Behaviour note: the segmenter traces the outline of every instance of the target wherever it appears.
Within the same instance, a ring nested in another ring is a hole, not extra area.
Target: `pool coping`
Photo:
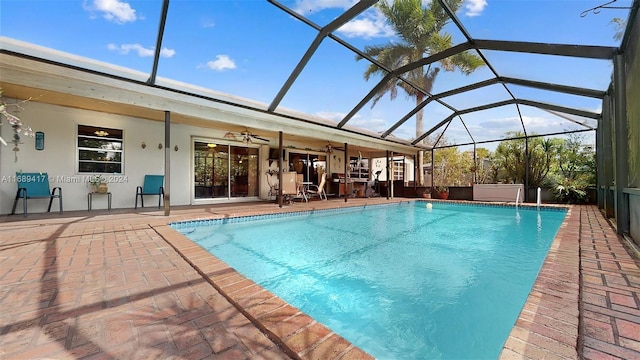
[[[257,327],[286,353],[294,359],[373,359],[372,356],[293,306],[244,276],[215,256],[211,254],[175,229],[172,224],[184,222],[228,219],[261,215],[241,214],[225,218],[213,215],[205,218],[179,220],[166,224],[152,226],[157,233],[212,286],[216,289]],[[564,358],[578,359],[579,299],[580,270],[579,263],[579,237],[580,213],[568,205],[544,205],[545,209],[567,209],[565,217],[552,243],[530,293],[509,336],[505,341],[499,359],[507,359],[527,357],[541,358],[548,354],[548,350]],[[430,199],[414,199],[401,202],[436,202],[466,204],[476,206],[514,207],[514,203],[486,203]],[[279,216],[324,210],[293,210],[274,215]],[[522,204],[523,208],[537,208],[536,205]]]

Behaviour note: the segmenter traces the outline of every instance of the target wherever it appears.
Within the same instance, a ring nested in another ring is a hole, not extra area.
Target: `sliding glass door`
[[[310,182],[316,185],[318,185],[320,181],[320,176],[327,171],[326,155],[322,154],[304,153],[289,152],[289,171],[294,171],[299,174],[303,174],[303,178],[305,182]]]
[[[196,140],[194,144],[194,199],[253,197],[258,196],[258,149],[254,148],[206,141]]]

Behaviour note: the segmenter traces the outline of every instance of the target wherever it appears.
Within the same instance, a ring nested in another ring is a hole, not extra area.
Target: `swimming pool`
[[[246,276],[329,327],[352,343],[380,359],[465,358],[496,358],[520,311],[551,243],[566,212],[504,207],[433,203],[433,209],[427,209],[424,202],[310,213],[284,218],[280,215],[253,220],[215,221],[208,225],[178,224],[174,227]]]

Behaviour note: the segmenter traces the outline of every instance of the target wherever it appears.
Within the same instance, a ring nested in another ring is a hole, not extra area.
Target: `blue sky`
[[[316,35],[316,31],[266,1],[260,0],[219,1],[171,0],[158,72],[159,76],[267,103],[271,102]],[[0,35],[150,73],[162,0],[3,0],[0,4]],[[629,9],[603,9],[598,13],[580,14],[607,1],[598,0],[467,0],[456,14],[467,30],[475,39],[505,40],[587,45],[616,46],[620,43],[614,39],[615,27],[609,22],[616,17],[627,19]],[[368,92],[378,80],[365,81],[362,74],[368,65],[367,61],[355,61],[355,53],[326,38],[279,106],[340,121]],[[608,87],[613,66],[606,61],[487,51],[482,51],[499,75],[604,90]],[[398,40],[379,12],[372,7],[338,30],[335,35],[362,50],[367,45],[379,45]],[[462,116],[476,142],[499,137],[507,131],[522,130],[516,106],[507,106]],[[401,94],[394,101],[384,98],[374,107],[367,105],[347,124],[383,132],[416,104]],[[349,0],[288,0],[281,2],[322,27],[355,3]],[[602,106],[598,100],[512,86],[515,97],[596,111]],[[582,127],[563,118],[531,107],[520,106],[529,133],[549,133]],[[458,110],[511,98],[502,86],[497,85],[443,100]],[[456,72],[441,72],[434,86],[433,94],[494,77],[488,68],[484,66],[469,76]],[[425,110],[425,128],[430,128],[452,112],[445,107],[433,101]],[[457,117],[445,133],[451,143],[465,143],[471,140]],[[415,136],[415,122],[411,119],[392,134],[405,140]],[[453,25],[446,29],[453,36],[454,45],[466,41]],[[629,7],[632,0],[618,0],[613,6]],[[591,126],[596,126],[594,121],[577,118]]]

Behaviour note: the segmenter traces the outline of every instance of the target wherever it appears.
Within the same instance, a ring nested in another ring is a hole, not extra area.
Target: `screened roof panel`
[[[465,129],[466,121],[464,124],[460,118],[461,117],[454,117],[448,127],[445,133],[446,139],[448,144],[472,143],[475,139],[471,137],[470,132],[467,130],[468,126]]]
[[[502,84],[495,84],[449,96],[441,99],[459,110],[463,110],[488,104],[513,99]]]
[[[467,114],[463,117],[464,122],[476,141],[485,141],[504,138],[507,132],[523,132],[522,124],[518,115],[516,106],[512,105],[506,106],[498,107]],[[468,136],[464,130],[464,133],[459,129],[457,130],[458,137],[454,137],[454,132],[450,135],[448,130],[445,134],[453,143],[464,143],[468,142]]]
[[[297,78],[278,106],[297,110],[335,120],[339,122],[352,110],[355,105],[365,97],[373,85],[365,81],[363,75],[368,65],[367,61],[357,61],[353,52],[332,40],[327,38],[322,42]],[[367,129],[367,122],[361,123]],[[291,69],[282,82],[288,77]]]
[[[582,96],[553,91],[549,91],[528,87],[516,85],[511,85],[510,88],[517,99],[526,99],[531,100],[568,107],[600,113],[601,110],[602,100],[597,98]]]
[[[375,106],[373,106],[373,99],[367,102],[355,115],[348,123],[350,126],[362,126],[366,125],[365,119],[371,119],[374,124],[380,124],[370,129],[380,133],[388,129],[416,107],[416,102],[415,98],[409,98],[404,94],[399,92],[396,98],[391,101],[390,94],[387,93],[378,100]],[[394,136],[400,139],[408,140],[416,138],[414,125],[412,131],[397,131],[393,132]],[[415,116],[406,121],[415,124]]]
[[[318,26],[323,27],[330,23],[351,7],[356,1],[328,1],[290,0],[282,0],[277,2],[288,8],[294,12],[308,19]],[[276,6],[270,4],[268,6]]]
[[[459,71],[440,71],[433,87],[432,93],[434,95],[453,90],[458,88],[494,78],[495,76],[487,66],[480,66],[475,71],[468,75],[463,74]],[[475,51],[470,53],[475,54]]]
[[[174,49],[175,53],[172,57],[160,57],[158,75],[160,76],[210,88],[218,91],[256,100],[267,104],[271,102],[317,33],[314,29],[298,21],[293,21],[288,15],[267,2],[245,1],[233,2],[229,1],[215,2],[171,1],[168,14],[163,42],[163,47]]]
[[[612,17],[626,19],[633,0],[618,0],[608,6],[613,7],[621,7],[625,9],[598,8],[597,14],[589,10],[609,2],[600,0],[560,1],[544,0],[488,1],[470,1],[466,3],[465,14],[475,14],[475,16],[466,16],[458,15],[466,29],[475,39],[487,39],[566,44],[613,46],[619,45],[619,41],[614,39],[615,27],[611,22]]]
[[[567,119],[578,121],[579,117],[577,117],[561,113],[554,114],[534,107],[526,106],[521,106],[521,111],[523,115],[523,120],[527,129],[527,134],[531,135],[536,134],[546,134],[559,133],[565,131],[584,130],[588,130],[588,128],[574,123]],[[584,118],[579,118],[583,121],[587,120]],[[584,122],[587,123],[594,124],[591,122]]]
[[[2,2],[0,16],[4,36],[137,71],[119,73],[135,79],[147,78],[153,72],[154,54],[160,24],[165,24],[158,66],[158,84],[170,84],[164,78],[263,103],[268,111],[283,114],[290,109],[328,120],[339,127],[410,141],[417,138],[415,116],[407,117],[417,104],[416,98],[409,96],[399,86],[394,101],[387,92],[372,108],[373,91],[385,89],[382,80],[389,69],[399,69],[390,76],[400,86],[443,98],[432,101],[423,110],[424,128],[417,131],[431,131],[430,139],[444,129],[432,129],[457,111],[513,99],[499,82],[504,82],[517,99],[528,100],[518,107],[514,104],[454,116],[446,135],[463,143],[470,138],[460,120],[465,123],[476,141],[501,138],[506,132],[523,130],[518,109],[522,109],[522,121],[532,126],[532,131],[555,128],[558,120],[576,124],[551,112],[565,107],[599,113],[601,106],[599,98],[562,94],[571,90],[567,87],[604,92],[609,86],[613,69],[611,58],[620,42],[621,29],[613,19],[627,20],[633,0],[618,0],[612,3],[597,0],[567,1],[520,0],[516,1],[446,1],[445,14],[455,2],[461,7],[447,18],[443,31],[451,38],[409,58],[385,63],[368,52],[372,46],[387,47],[406,43],[397,28],[393,27],[373,1],[336,0],[332,1],[291,0],[274,1],[170,1],[165,23],[161,18],[163,2],[142,0],[85,1],[81,2],[24,0]],[[485,58],[489,62],[467,75],[459,71],[439,71],[432,85],[412,75],[425,74],[465,52]],[[384,69],[365,80],[365,72],[376,61]],[[539,55],[535,51],[566,52],[579,56]],[[558,105],[546,110],[534,108],[539,103]],[[420,2],[424,6],[439,4],[440,0]],[[585,45],[600,47],[591,52]],[[581,58],[596,55],[606,59]]]
[[[119,12],[104,11],[94,2],[40,1],[3,1],[0,5],[0,20],[2,36],[35,44],[143,72],[150,73],[153,62],[153,50],[155,46],[161,9],[161,2],[140,1],[136,3],[135,9],[130,6],[123,6]]]
[[[482,50],[482,52],[494,67],[500,76],[538,81],[601,90],[606,90],[610,82],[613,70],[612,61],[562,56],[497,51],[491,50]]]
[[[560,118],[561,118],[575,124],[580,124],[581,126],[577,129],[593,129],[597,128],[600,119],[593,119],[560,112],[549,110],[541,110]]]
[[[391,131],[391,135],[409,140],[413,140],[428,130],[447,117],[453,115],[453,110],[438,101],[430,101],[427,105],[421,108],[422,114],[423,125],[421,129],[417,129],[416,123],[417,115],[407,118],[407,116],[411,111],[415,109],[416,104],[414,102],[411,106],[393,125],[398,127],[396,128],[391,128],[386,132]]]

